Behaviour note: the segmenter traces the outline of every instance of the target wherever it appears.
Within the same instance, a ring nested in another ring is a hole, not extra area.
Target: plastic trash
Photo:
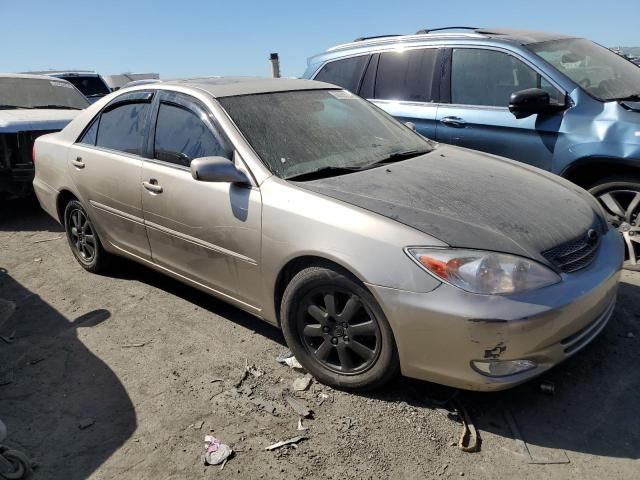
[[[205,438],[205,451],[203,455],[203,463],[206,465],[218,465],[226,461],[234,451],[228,446],[215,437],[208,435]]]

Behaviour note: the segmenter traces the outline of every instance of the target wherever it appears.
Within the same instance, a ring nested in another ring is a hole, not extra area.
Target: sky
[[[640,46],[640,0],[609,0],[605,2],[590,0],[542,0],[530,1],[484,0],[480,1],[442,0],[403,1],[399,0],[338,1],[328,0],[319,2],[279,1],[111,0],[99,2],[87,0],[0,0],[0,43],[3,47],[0,57],[0,72],[54,69],[90,69],[105,75],[127,72],[155,72],[166,78],[212,75],[270,75],[269,53],[279,52],[282,76],[299,76],[304,71],[308,57],[337,44],[350,41],[357,37],[386,34],[413,33],[420,29],[456,25],[480,27],[504,27],[534,29],[586,37],[607,46]]]

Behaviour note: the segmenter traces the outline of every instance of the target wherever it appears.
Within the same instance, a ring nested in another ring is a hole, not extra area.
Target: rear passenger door
[[[141,178],[144,142],[148,131],[153,92],[137,92],[118,96],[96,116],[73,146],[68,151],[68,166],[71,176],[82,201],[99,233],[102,241],[136,256],[146,259],[150,258],[149,245],[143,221],[141,197]]]
[[[153,125],[142,173],[142,204],[153,261],[158,265],[213,290],[218,294],[254,307],[259,299],[259,265],[261,225],[261,196],[257,187],[220,182],[206,182],[194,180],[189,166],[193,159],[208,156],[221,156],[232,160],[243,169],[244,165],[224,135],[206,106],[191,96],[171,91],[161,91],[154,103]],[[244,294],[239,293],[241,283]]]
[[[518,120],[508,110],[510,95],[517,91],[530,88],[542,88],[548,91],[553,103],[564,105],[566,95],[522,60],[509,53],[483,48],[454,48],[448,50],[444,82],[450,88],[445,99],[448,103],[441,104],[437,114],[436,140],[487,152],[528,163],[547,170],[551,170],[553,154],[561,127],[563,112],[546,115],[534,115]]]
[[[442,67],[438,48],[420,48],[397,50],[357,56],[326,62],[313,79],[338,85],[372,102],[401,121],[414,123],[418,132],[427,137],[435,138],[436,115],[439,97],[439,83]]]

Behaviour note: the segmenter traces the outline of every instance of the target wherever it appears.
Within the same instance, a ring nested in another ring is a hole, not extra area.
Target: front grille
[[[593,228],[599,236],[594,240],[589,237],[589,232],[585,232],[580,238],[574,240],[553,248],[541,254],[555,266],[565,273],[572,273],[588,266],[594,259],[597,253],[600,242],[600,238],[601,232],[599,228]]]

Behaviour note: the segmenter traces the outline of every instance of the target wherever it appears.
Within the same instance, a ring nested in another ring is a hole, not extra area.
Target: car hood
[[[601,222],[594,199],[585,191],[544,171],[482,153],[450,146],[441,146],[430,153],[394,164],[340,176],[305,182],[294,182],[297,186],[362,208],[400,222],[432,236],[453,247],[498,251],[529,257],[548,264],[541,253],[551,248],[580,237],[590,228]]]
[[[0,110],[0,133],[13,133],[23,131],[52,130],[62,130],[81,110],[42,109],[16,109],[14,110]]]

